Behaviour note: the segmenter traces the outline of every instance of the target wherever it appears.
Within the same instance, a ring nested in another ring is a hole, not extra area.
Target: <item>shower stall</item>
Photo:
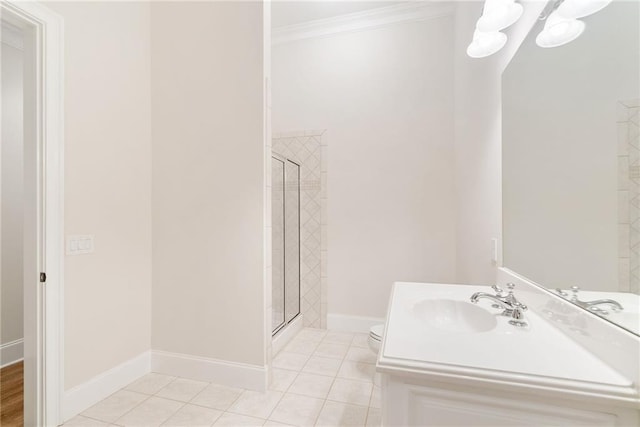
[[[272,189],[271,193],[272,225],[272,333],[275,334],[283,328],[300,314],[300,286],[301,282],[300,267],[300,165],[289,159],[274,153],[271,160],[272,164]]]

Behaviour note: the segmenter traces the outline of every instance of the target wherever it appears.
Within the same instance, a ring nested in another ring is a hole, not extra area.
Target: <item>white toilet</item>
[[[371,327],[368,340],[369,348],[376,354],[378,353],[380,348],[384,330],[384,324],[380,324]]]

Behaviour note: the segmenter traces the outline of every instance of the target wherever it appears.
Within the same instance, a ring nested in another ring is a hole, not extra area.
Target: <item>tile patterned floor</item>
[[[168,426],[177,427],[230,426],[380,426],[380,396],[379,377],[375,371],[375,357],[368,347],[366,334],[352,334],[305,328],[273,360],[273,381],[268,391],[263,393],[152,373],[129,385],[67,422],[63,426],[88,427],[116,426],[133,427]]]

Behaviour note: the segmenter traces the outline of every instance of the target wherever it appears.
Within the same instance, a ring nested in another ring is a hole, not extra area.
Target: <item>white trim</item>
[[[28,152],[34,160],[25,171],[34,172],[36,184],[35,201],[36,216],[27,218],[37,224],[37,230],[25,240],[25,320],[24,351],[26,364],[24,389],[25,405],[25,424],[56,426],[60,424],[63,390],[63,315],[64,311],[63,274],[63,264],[64,194],[64,98],[64,38],[62,17],[40,3],[31,1],[5,0],[0,3],[3,20],[21,29],[24,43],[25,59],[25,95],[25,150],[28,144],[36,144]],[[47,273],[46,285],[40,284],[38,277],[41,270]]]
[[[1,28],[1,37],[0,35],[1,42],[7,45],[19,50],[23,50],[24,41],[23,40],[22,34],[19,28],[6,22],[3,22]]]
[[[427,1],[422,2],[410,2],[353,13],[330,18],[317,20],[275,28],[272,32],[272,45],[276,45],[304,39],[332,36],[339,34],[373,29],[404,22],[413,22],[444,17],[452,15],[455,9],[455,5],[448,3],[435,4]]]
[[[291,340],[295,335],[303,329],[304,325],[303,319],[303,315],[302,313],[294,319],[287,325],[279,331],[272,338],[272,353],[275,357]]]
[[[265,391],[267,387],[267,367],[233,362],[184,354],[152,350],[151,355],[151,371],[158,373],[220,384],[235,387],[261,391]]]
[[[0,368],[11,365],[20,361],[23,360],[23,339],[19,339],[0,345]]]
[[[151,369],[151,352],[147,351],[131,359],[94,377],[88,381],[69,390],[64,395],[64,421],[67,421],[97,403],[141,377],[149,373]]]
[[[332,314],[330,312],[327,316],[327,329],[330,330],[359,333],[366,333],[368,334],[371,327],[376,325],[385,323],[385,318],[380,318],[357,316],[337,314]]]

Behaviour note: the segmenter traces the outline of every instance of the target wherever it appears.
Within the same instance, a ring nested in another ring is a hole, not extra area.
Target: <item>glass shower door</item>
[[[294,319],[300,312],[300,187],[299,183],[300,173],[300,166],[288,159],[285,163],[285,319],[287,323]]]
[[[300,166],[291,160],[276,155],[272,157],[272,281],[272,330],[274,334],[297,316],[300,312]]]
[[[284,203],[285,165],[284,161],[274,157],[272,160],[272,210],[271,214],[272,228],[272,331],[274,332],[281,328],[285,323],[285,314],[284,310],[285,296],[285,231]]]

